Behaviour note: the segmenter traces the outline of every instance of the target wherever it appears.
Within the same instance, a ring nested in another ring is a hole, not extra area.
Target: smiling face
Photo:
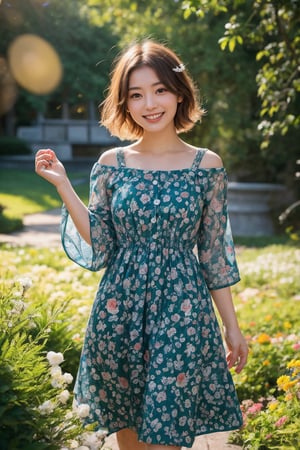
[[[127,103],[127,107],[132,119],[144,130],[144,133],[151,132],[161,132],[166,130],[175,129],[174,120],[178,105],[182,99],[166,88],[166,87],[159,79],[155,71],[151,68],[147,66],[143,66],[133,70],[129,78],[129,82]]]

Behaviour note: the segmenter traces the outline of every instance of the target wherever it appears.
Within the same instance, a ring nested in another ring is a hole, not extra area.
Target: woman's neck
[[[173,132],[174,133],[168,133],[168,135],[160,133],[145,133],[141,139],[131,146],[133,148],[138,152],[158,154],[176,152],[184,149],[187,145],[179,138],[177,134]]]

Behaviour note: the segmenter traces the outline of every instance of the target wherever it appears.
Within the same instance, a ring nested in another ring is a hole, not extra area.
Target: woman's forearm
[[[212,290],[211,293],[212,297],[221,317],[223,324],[226,329],[239,329],[239,327],[232,299],[232,296],[230,287],[226,287],[221,289],[216,290]]]
[[[57,186],[57,190],[76,227],[76,228],[84,240],[91,246],[90,229],[90,224],[88,210],[87,208],[78,196],[74,190],[68,178],[67,178]]]
[[[237,319],[232,299],[230,287],[211,291],[211,294],[222,319],[224,327],[224,335],[228,351],[226,357],[229,369],[235,366],[236,371],[238,374],[242,370],[246,363],[248,354],[248,346],[246,341],[242,335],[240,329]]]

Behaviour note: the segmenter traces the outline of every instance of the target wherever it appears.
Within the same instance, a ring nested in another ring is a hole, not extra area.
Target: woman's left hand
[[[247,343],[240,330],[238,329],[233,331],[229,330],[225,330],[224,335],[227,347],[227,353],[226,357],[229,369],[235,366],[236,373],[240,373],[244,367],[247,361],[248,356],[248,352],[249,352]]]

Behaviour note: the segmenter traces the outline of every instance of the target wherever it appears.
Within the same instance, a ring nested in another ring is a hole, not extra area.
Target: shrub
[[[57,330],[56,322],[59,317],[59,313],[47,314],[47,310],[41,306],[37,308],[28,302],[25,295],[30,283],[24,279],[19,282],[2,283],[0,301],[0,404],[0,450],[13,450],[17,449],[30,450],[59,449],[71,442],[71,447],[76,448],[80,446],[82,438],[86,439],[87,430],[83,429],[78,414],[70,408],[71,396],[68,388],[74,377],[69,373],[64,373],[59,365],[63,363],[64,357],[60,352],[46,351],[52,329]]]
[[[242,410],[244,418],[244,426],[241,431],[231,434],[231,442],[238,444],[243,444],[243,449],[248,450],[289,449],[299,450],[300,438],[299,439],[300,420],[300,359],[292,359],[286,364],[285,373],[277,379],[277,384],[275,392],[265,397],[260,398],[256,403],[251,400],[246,400],[242,402]],[[298,345],[300,349],[300,342]]]
[[[0,139],[0,156],[22,155],[29,155],[31,154],[31,150],[28,144],[23,140],[16,137],[8,136],[1,136]]]
[[[22,219],[14,217],[7,217],[5,214],[5,208],[4,206],[0,204],[0,232],[3,233],[10,233],[19,230],[23,227],[23,223]]]

